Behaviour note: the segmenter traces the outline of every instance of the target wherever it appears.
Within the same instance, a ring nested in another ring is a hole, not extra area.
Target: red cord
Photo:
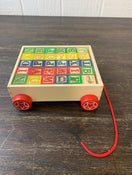
[[[105,95],[109,104],[109,105],[113,119],[115,130],[115,139],[114,143],[112,147],[109,151],[106,152],[101,154],[97,154],[92,152],[87,148],[83,142],[80,142],[84,149],[91,155],[95,157],[105,157],[111,154],[115,149],[117,145],[118,137],[118,131],[116,122],[114,112],[109,98],[104,84],[103,83]]]

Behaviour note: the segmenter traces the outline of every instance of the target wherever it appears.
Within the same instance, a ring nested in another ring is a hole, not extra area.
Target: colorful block
[[[68,75],[68,78],[69,84],[82,84],[82,79],[81,75]]]
[[[33,47],[26,47],[28,48],[24,48],[23,53],[35,53],[35,49],[37,48]]]
[[[29,71],[29,68],[27,67],[18,67],[15,74],[20,75],[28,75]]]
[[[45,60],[56,60],[58,58],[56,56],[58,55],[55,54],[45,54]]]
[[[78,59],[78,57],[77,53],[67,53],[66,58],[67,56],[67,60],[71,60]]]
[[[54,60],[45,60],[45,67],[55,67],[56,65],[56,61]]]
[[[68,74],[74,75],[79,74],[81,74],[81,68],[79,67],[68,67]]]
[[[31,67],[29,70],[29,75],[42,75],[42,71],[43,69],[39,67]]]
[[[66,52],[67,50],[67,53],[76,53],[76,51],[77,51],[75,47],[71,47],[67,48]]]
[[[90,57],[89,53],[78,53],[78,58],[82,60],[83,59],[90,59]]]
[[[49,48],[45,48],[45,53],[50,53],[48,54],[52,53],[56,53],[56,48],[50,47]]]
[[[56,70],[56,74],[59,75],[67,75],[68,73],[67,67],[57,67]]]
[[[58,84],[67,84],[68,82],[68,76],[66,75],[56,75],[55,78],[55,83]]]
[[[88,49],[86,48],[84,48],[80,47],[82,48],[77,48],[77,52],[80,53],[88,53]]]
[[[15,75],[13,79],[12,85],[13,84],[26,84],[28,76],[29,75]]]
[[[62,47],[58,47],[57,49],[56,47],[56,53],[63,53],[61,54],[66,53],[66,48]]]
[[[32,67],[43,67],[44,65],[44,61],[40,60],[33,60],[32,63]]]
[[[34,54],[29,54],[23,53],[21,57],[21,60],[32,60],[34,58]]]
[[[68,60],[68,66],[71,67],[76,67],[80,66],[80,64],[79,60]]]
[[[56,54],[56,59],[59,60],[66,60],[66,54]]]
[[[94,75],[82,75],[82,78],[83,84],[96,84],[96,80]]]
[[[45,67],[43,70],[43,75],[47,75],[54,76],[56,72],[56,68],[54,67]]]
[[[59,67],[67,67],[67,61],[65,60],[57,60],[56,66]]]
[[[55,76],[43,76],[41,82],[41,84],[54,84],[55,82]]]
[[[92,63],[91,59],[87,60],[80,60],[80,66],[84,67],[88,67],[88,66],[92,67]]]
[[[81,71],[82,75],[94,75],[94,72],[93,67],[81,67]]]
[[[37,47],[35,51],[35,53],[40,54],[41,54],[45,53],[45,48],[41,47]]]
[[[29,75],[28,77],[27,84],[32,85],[36,85],[41,84],[41,76],[33,75]]]
[[[30,67],[32,63],[32,61],[30,60],[21,60],[19,64],[19,67]]]
[[[34,54],[33,60],[44,60],[45,58],[45,54]]]

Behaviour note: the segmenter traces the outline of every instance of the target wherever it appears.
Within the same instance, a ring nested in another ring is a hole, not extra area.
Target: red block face
[[[72,75],[76,75],[81,74],[81,70],[80,67],[68,67],[68,74]]]
[[[52,76],[54,76],[56,72],[56,68],[48,67],[47,69],[47,67],[43,69],[43,75]]]
[[[56,71],[56,75],[67,75],[68,73],[67,67],[57,67]]]
[[[27,67],[18,67],[16,73],[18,75],[28,75],[29,72],[29,68]]]
[[[54,84],[55,82],[55,76],[43,76],[41,82],[41,84]]]
[[[33,67],[29,69],[29,75],[42,75],[42,68],[37,68]]]

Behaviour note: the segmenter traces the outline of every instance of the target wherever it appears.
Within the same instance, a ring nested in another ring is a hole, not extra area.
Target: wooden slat
[[[22,15],[22,10],[20,0],[5,0],[7,1],[3,0],[0,0],[0,15]]]
[[[99,16],[101,7],[102,5],[102,1],[100,0],[101,1],[96,0],[92,1],[93,0],[82,0],[84,1],[80,0],[62,0],[62,16]]]
[[[33,1],[29,0],[28,1],[26,0],[21,0],[24,13],[24,15],[33,15],[48,16],[60,16],[60,0],[34,0]]]

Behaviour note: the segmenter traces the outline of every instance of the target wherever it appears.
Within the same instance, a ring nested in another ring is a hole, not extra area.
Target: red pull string
[[[81,140],[80,142],[81,144],[86,151],[91,155],[95,157],[105,157],[111,154],[115,149],[117,145],[118,137],[118,131],[116,122],[114,112],[109,98],[104,84],[103,84],[105,95],[109,104],[109,105],[111,112],[113,120],[115,131],[115,140],[113,145],[111,149],[108,151],[104,153],[98,154],[91,152],[85,145]]]

